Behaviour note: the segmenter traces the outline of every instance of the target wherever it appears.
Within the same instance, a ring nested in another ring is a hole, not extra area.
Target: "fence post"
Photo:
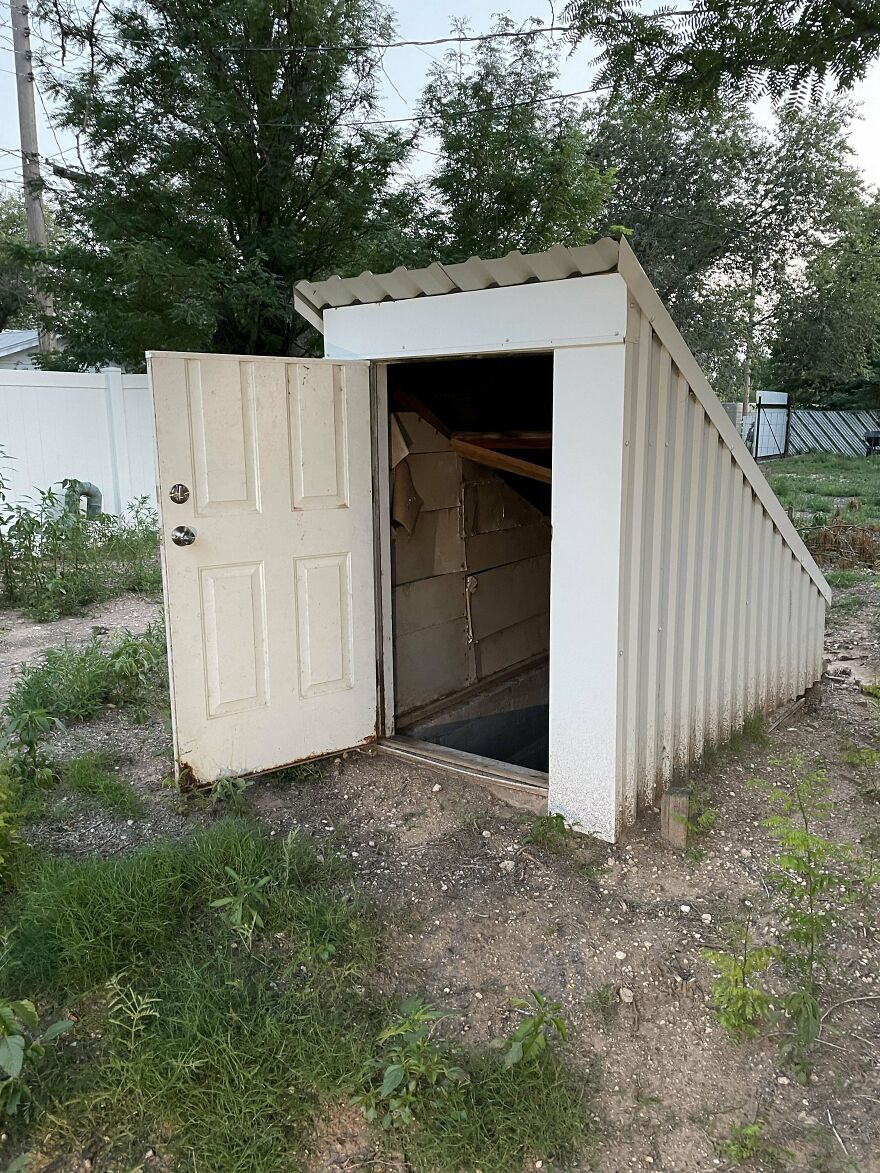
[[[783,452],[783,456],[787,456],[789,453],[789,445],[791,421],[792,409],[790,402],[786,406],[787,410],[786,419],[785,434]]]
[[[105,511],[120,514],[124,506],[121,492],[119,466],[119,453],[125,451],[124,405],[122,395],[122,370],[110,368],[104,371],[107,430],[112,481],[111,494],[105,493],[105,502],[110,498],[109,508],[105,503]]]

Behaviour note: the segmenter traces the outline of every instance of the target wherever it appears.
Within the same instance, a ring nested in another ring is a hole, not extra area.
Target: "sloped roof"
[[[537,282],[553,281],[614,271],[618,265],[619,245],[618,240],[603,238],[593,244],[571,248],[558,244],[544,252],[524,254],[514,250],[501,258],[488,260],[474,257],[463,263],[447,264],[436,262],[425,268],[413,269],[399,267],[386,274],[362,273],[358,276],[347,278],[335,276],[316,282],[303,280],[296,283],[294,298],[297,311],[320,331],[324,310],[354,305],[404,300]]]
[[[0,332],[0,356],[5,356],[38,347],[38,335],[36,330],[5,330]]]

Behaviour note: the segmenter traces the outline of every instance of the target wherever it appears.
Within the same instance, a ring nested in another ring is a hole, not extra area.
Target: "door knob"
[[[196,532],[190,527],[183,525],[179,525],[174,528],[171,533],[171,539],[173,543],[179,546],[188,546],[194,543],[196,539]]]

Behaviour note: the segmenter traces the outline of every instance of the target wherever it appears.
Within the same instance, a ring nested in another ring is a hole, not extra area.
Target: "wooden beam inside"
[[[551,469],[541,465],[463,441],[453,436],[451,443],[452,449],[465,458],[500,471],[504,471],[549,484],[552,478]]]
[[[453,432],[453,439],[488,449],[512,450],[525,449],[540,449],[545,450],[551,448],[551,431],[487,432]]]
[[[392,397],[395,409],[399,411],[410,411],[416,413],[439,433],[448,438],[452,435],[451,429],[430,410],[416,395],[404,390],[395,390]]]

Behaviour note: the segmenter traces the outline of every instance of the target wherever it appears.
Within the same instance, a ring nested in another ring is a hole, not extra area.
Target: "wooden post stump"
[[[683,851],[687,848],[690,793],[690,789],[685,787],[669,787],[661,798],[661,836],[666,844],[676,850]]]

